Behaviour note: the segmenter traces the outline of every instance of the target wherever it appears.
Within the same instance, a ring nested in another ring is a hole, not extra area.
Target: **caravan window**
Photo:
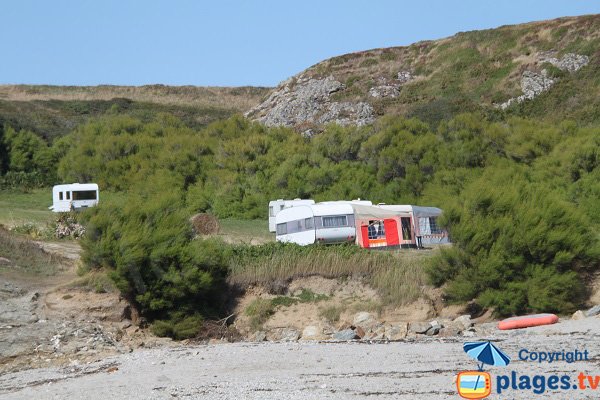
[[[412,235],[411,218],[409,217],[401,217],[402,237],[403,240],[412,240]]]
[[[308,229],[313,229],[314,227],[314,221],[312,217],[310,218],[306,218],[305,221],[305,228]]]
[[[287,223],[281,223],[276,225],[276,234],[279,235],[283,235],[287,234]]]
[[[384,221],[376,220],[371,220],[373,221],[369,221],[368,230],[368,238],[371,239],[376,239],[385,238],[385,228],[383,222]]]
[[[326,216],[322,217],[323,227],[325,228],[340,227],[344,227],[348,225],[347,218],[347,216],[343,215],[339,216]]]
[[[73,191],[73,200],[94,200],[97,198],[96,195],[96,191],[92,190],[88,190],[90,191]]]
[[[430,229],[432,234],[441,234],[443,233],[442,229],[438,226],[437,221],[437,217],[429,217],[429,221]]]
[[[273,206],[269,206],[269,215],[270,217],[274,217],[275,216],[274,213]]]
[[[66,199],[69,200],[70,200],[71,195],[70,197],[71,192],[67,191],[66,194]]]
[[[59,200],[63,200],[63,192],[59,192]]]

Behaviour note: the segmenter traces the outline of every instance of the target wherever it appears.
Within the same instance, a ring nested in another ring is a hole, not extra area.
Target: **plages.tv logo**
[[[492,380],[490,374],[484,371],[484,365],[501,366],[507,366],[510,362],[510,358],[497,347],[489,341],[483,342],[468,342],[463,345],[463,349],[467,354],[478,362],[478,370],[464,371],[460,372],[457,377],[456,382],[458,394],[462,397],[468,399],[482,399],[487,397],[491,394],[492,388]]]

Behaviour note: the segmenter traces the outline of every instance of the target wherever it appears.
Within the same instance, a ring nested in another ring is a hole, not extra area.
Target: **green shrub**
[[[250,326],[254,329],[260,329],[267,320],[275,311],[275,306],[271,300],[267,299],[257,298],[250,303],[246,309],[245,313],[250,319]]]
[[[503,163],[492,169],[465,189],[457,205],[447,210],[444,219],[455,243],[455,248],[443,251],[429,271],[432,281],[437,284],[448,282],[447,294],[451,300],[466,301],[476,297],[483,306],[492,307],[501,315],[541,311],[570,312],[580,305],[584,298],[583,277],[597,268],[600,252],[597,237],[584,217],[561,198],[544,187],[532,183],[521,169]]]
[[[201,316],[197,315],[193,315],[191,316],[175,318],[171,320],[156,320],[151,326],[151,330],[155,335],[163,337],[171,337],[177,340],[181,340],[196,337],[199,333],[203,320]]]
[[[146,317],[152,320],[171,321],[173,337],[183,337],[194,320],[189,316],[206,316],[211,317],[219,315],[220,309],[218,298],[223,295],[226,255],[227,250],[220,241],[214,239],[202,240],[193,240],[191,227],[184,206],[180,189],[164,176],[156,176],[144,183],[141,189],[127,199],[127,203],[119,205],[104,202],[85,215],[87,222],[87,236],[82,240],[84,262],[95,268],[108,268],[110,276],[124,296],[134,303]],[[159,324],[157,329],[164,331],[164,326]]]

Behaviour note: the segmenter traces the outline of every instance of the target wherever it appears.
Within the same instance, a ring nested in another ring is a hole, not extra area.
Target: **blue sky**
[[[457,32],[566,16],[600,13],[600,2],[585,0],[544,0],[496,1],[477,0],[384,1],[322,0],[215,1],[211,2],[186,0],[157,1],[109,0],[6,0],[2,3],[0,25],[0,83],[15,83],[77,85],[113,84],[126,85],[152,84],[234,86],[247,85],[270,86],[324,59],[345,53],[373,48],[405,45],[421,40],[445,37]]]

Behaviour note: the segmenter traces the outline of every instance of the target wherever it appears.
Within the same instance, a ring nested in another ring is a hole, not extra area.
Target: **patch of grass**
[[[275,307],[272,300],[267,299],[257,298],[249,304],[245,311],[246,316],[250,317],[250,326],[254,329],[260,329],[270,316],[274,313]]]
[[[307,289],[302,289],[301,293],[297,296],[300,302],[305,303],[314,302],[318,302],[323,301],[329,299],[329,296],[328,296],[324,294],[317,294],[312,291],[313,290]]]
[[[259,246],[240,246],[234,249],[228,279],[231,284],[247,287],[251,285],[265,285],[273,281],[288,281],[295,278],[315,275],[330,278],[359,277],[367,279],[380,294],[386,304],[400,305],[412,302],[420,296],[420,289],[427,281],[423,266],[436,251],[416,251],[404,250],[384,252],[372,251],[351,246],[316,246],[304,247],[288,244],[275,243]],[[323,301],[327,296],[315,294],[305,290],[298,298],[308,301]]]
[[[327,306],[320,309],[319,314],[320,317],[324,319],[330,323],[334,323],[339,321],[341,315],[344,310],[344,307],[336,305],[330,305],[332,306]]]
[[[69,284],[69,287],[74,287],[98,293],[114,293],[118,291],[113,281],[109,276],[107,272],[103,270],[92,270],[82,265],[77,270],[79,278]]]
[[[308,289],[302,289],[301,293],[296,296],[280,296],[270,299],[257,298],[250,303],[244,312],[250,319],[250,324],[253,329],[260,329],[270,316],[274,314],[277,307],[288,307],[300,303],[314,303],[329,299],[329,296],[322,294],[316,294],[312,291]]]
[[[55,222],[59,215],[47,209],[52,203],[52,187],[48,188],[36,189],[28,191],[3,191],[0,197],[0,224],[10,228],[16,228],[21,233],[29,234],[38,238],[47,238],[46,230]],[[110,192],[101,190],[100,195],[100,202],[124,198],[127,194]]]
[[[59,256],[46,252],[29,239],[13,233],[1,227],[0,228],[0,256],[9,259],[11,263],[6,266],[0,266],[0,270],[15,269],[29,273],[50,276],[65,268],[67,264],[67,260]]]
[[[367,312],[374,313],[378,315],[383,311],[384,303],[374,300],[369,300],[367,301],[363,301],[352,304],[351,309],[354,312]]]
[[[252,240],[258,240],[262,242],[275,242],[275,234],[268,231],[268,220],[250,220],[228,219],[219,219],[220,229],[219,236],[225,236],[236,241],[249,243]]]
[[[52,203],[51,187],[47,189],[37,189],[26,192],[16,191],[3,191],[0,197],[0,224],[11,227],[29,224],[38,227],[43,227],[53,219],[54,215],[48,208]]]
[[[297,304],[300,300],[297,298],[290,297],[288,296],[279,296],[271,300],[271,303],[274,308],[279,306],[288,307],[292,305]]]

